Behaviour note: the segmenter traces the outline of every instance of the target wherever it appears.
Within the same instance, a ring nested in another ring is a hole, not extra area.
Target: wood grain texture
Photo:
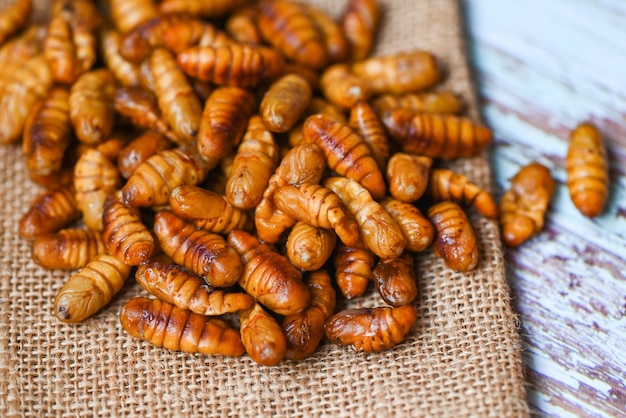
[[[513,0],[468,0],[465,5],[469,39],[485,120],[494,129],[496,140],[490,151],[496,197],[500,197],[509,184],[509,179],[525,164],[538,160],[550,168],[559,185],[546,220],[546,230],[519,248],[506,250],[507,277],[521,322],[529,404],[536,414],[550,416],[626,416],[626,75],[626,53],[626,2],[618,0],[532,0],[521,2]],[[565,158],[570,130],[584,120],[595,122],[602,132],[610,158],[610,199],[602,215],[591,220],[581,215],[571,201],[566,187]]]

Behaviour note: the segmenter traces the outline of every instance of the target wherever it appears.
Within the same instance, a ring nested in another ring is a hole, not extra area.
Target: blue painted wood
[[[547,219],[545,231],[519,248],[506,250],[507,276],[520,318],[525,347],[524,358],[527,370],[529,404],[537,413],[552,416],[626,416],[626,2],[618,0],[498,0],[466,0],[465,5],[469,39],[485,121],[494,129],[496,141],[490,152],[496,196],[509,186],[508,179],[524,165],[536,160],[551,168],[558,185]],[[583,120],[594,121],[602,131],[610,156],[611,185],[609,202],[602,215],[592,220],[584,218],[572,204],[565,183],[564,159],[567,152],[569,132]]]

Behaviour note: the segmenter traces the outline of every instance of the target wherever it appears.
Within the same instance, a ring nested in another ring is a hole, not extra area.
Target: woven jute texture
[[[0,417],[29,416],[223,416],[328,417],[403,416],[459,417],[466,416],[518,417],[527,415],[517,319],[510,305],[497,224],[479,216],[472,208],[467,210],[478,237],[481,260],[477,270],[466,274],[454,273],[429,251],[419,256],[417,268],[421,293],[416,302],[419,317],[407,340],[390,351],[364,355],[326,342],[312,358],[297,362],[287,361],[276,367],[260,367],[248,357],[230,358],[170,352],[128,336],[117,319],[120,308],[130,297],[147,294],[131,279],[107,307],[82,324],[63,324],[53,316],[53,299],[71,273],[41,269],[31,261],[30,242],[18,237],[18,221],[40,188],[29,181],[19,145],[0,147]],[[380,33],[376,54],[419,48],[434,51],[448,70],[444,87],[462,95],[469,104],[469,116],[477,117],[457,2],[452,0],[386,0],[384,4],[384,24]],[[485,156],[452,163],[452,167],[489,189],[489,169]],[[337,17],[346,2],[327,0],[314,2]],[[373,293],[352,306],[375,306],[383,303]],[[37,13],[45,15],[47,2],[41,1]]]

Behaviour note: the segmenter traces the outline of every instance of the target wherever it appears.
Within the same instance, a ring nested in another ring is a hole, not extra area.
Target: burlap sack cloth
[[[481,261],[476,271],[466,274],[454,273],[428,251],[419,257],[418,272],[422,292],[417,301],[418,320],[406,342],[387,352],[363,354],[325,343],[311,359],[298,362],[285,361],[278,367],[260,367],[248,357],[228,358],[185,354],[154,347],[127,335],[120,326],[118,312],[125,300],[145,292],[131,279],[112,303],[88,321],[75,325],[63,324],[52,315],[54,295],[69,276],[68,272],[42,270],[31,261],[30,242],[17,236],[18,220],[40,188],[30,183],[19,146],[0,146],[0,227],[2,236],[0,258],[0,417],[27,416],[329,416],[417,416],[450,417],[473,416],[514,417],[527,415],[519,339],[504,274],[503,261],[497,224],[468,211],[480,242]],[[462,95],[470,105],[470,117],[478,116],[466,59],[458,6],[454,0],[387,0],[377,54],[417,48],[430,49],[440,57],[448,72],[446,87]],[[483,186],[489,187],[489,168],[483,156],[453,165]],[[337,15],[346,1],[315,1]],[[366,307],[382,304],[375,294],[357,303]]]

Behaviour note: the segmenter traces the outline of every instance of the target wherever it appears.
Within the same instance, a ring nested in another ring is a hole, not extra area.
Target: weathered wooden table
[[[528,398],[531,408],[539,414],[553,416],[626,416],[626,0],[467,0],[464,4],[473,63],[485,121],[495,130],[496,143],[490,150],[495,190],[498,197],[509,185],[508,180],[522,166],[532,161],[538,161],[550,167],[558,184],[544,232],[518,249],[506,249],[507,273],[514,304],[520,316],[525,349],[524,360],[527,367]],[[610,200],[602,215],[592,220],[584,218],[572,205],[565,183],[564,159],[567,152],[569,133],[580,121],[591,120],[602,130],[610,156]]]

